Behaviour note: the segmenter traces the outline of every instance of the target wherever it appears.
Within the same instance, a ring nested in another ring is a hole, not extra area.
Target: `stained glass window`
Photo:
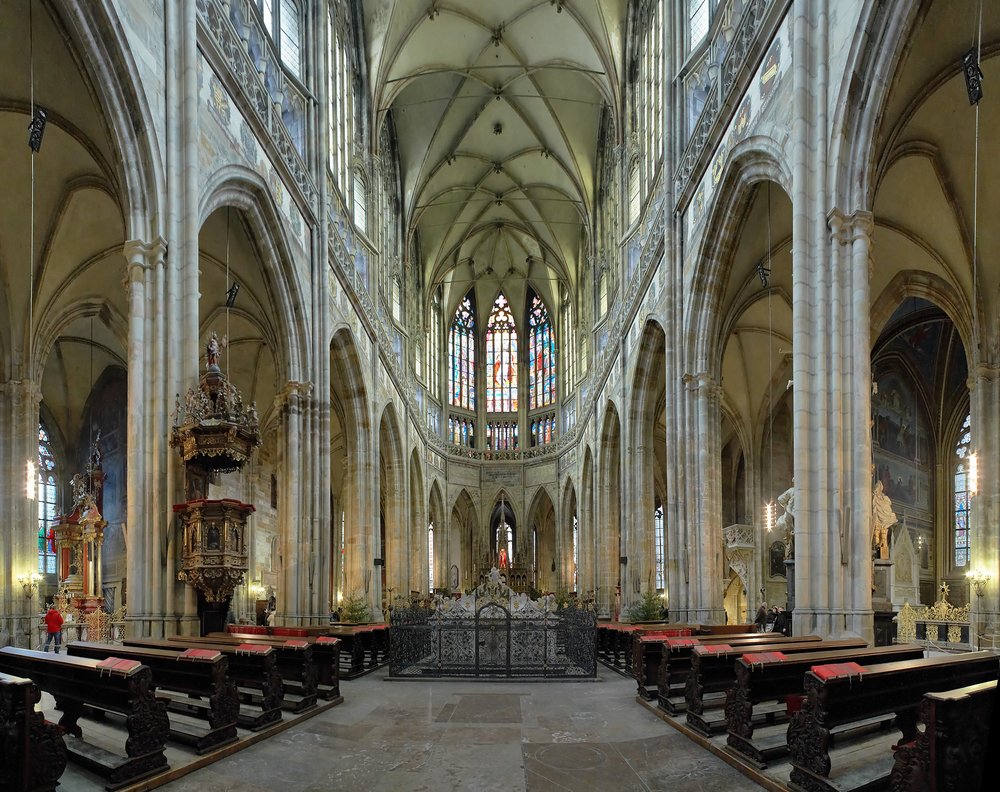
[[[458,307],[451,325],[449,336],[449,397],[451,405],[471,410],[475,410],[475,392],[474,388],[475,378],[475,316],[470,292]]]
[[[518,427],[516,421],[487,422],[486,435],[487,449],[492,450],[516,450],[518,447]]]
[[[469,447],[475,447],[475,425],[473,420],[453,415],[450,415],[448,425],[449,439],[454,444]]]
[[[555,342],[553,330],[545,304],[536,294],[530,294],[531,302],[528,319],[529,331],[529,409],[547,407],[555,402],[556,385]]]
[[[37,488],[38,524],[38,572],[43,573],[54,574],[56,570],[56,557],[54,529],[56,522],[57,483],[55,458],[51,448],[50,437],[43,423],[38,424],[38,471]]]
[[[517,330],[509,304],[502,292],[497,298],[487,323],[486,344],[487,368],[486,372],[487,388],[487,412],[514,412],[518,410],[517,353]]]
[[[957,464],[955,469],[954,486],[954,504],[955,526],[954,533],[954,566],[959,567],[965,566],[969,563],[970,545],[970,518],[969,468],[968,457],[971,444],[971,427],[970,416],[967,415],[960,431],[956,447]]]
[[[665,588],[665,548],[664,515],[663,507],[657,498],[656,507],[654,513],[655,560],[655,569],[656,587],[659,591]]]
[[[429,587],[428,591],[433,593],[434,587],[434,526],[432,521],[428,527],[428,551]]]
[[[555,438],[555,414],[542,415],[532,419],[529,425],[530,431],[531,445],[533,446],[551,443]]]

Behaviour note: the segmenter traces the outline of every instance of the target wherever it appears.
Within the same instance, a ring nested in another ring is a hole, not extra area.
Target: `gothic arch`
[[[624,583],[620,559],[625,556],[621,520],[622,498],[622,429],[618,411],[614,404],[609,400],[605,408],[599,446],[599,474],[600,486],[597,493],[596,547],[597,575],[599,590],[598,603],[602,614],[617,616],[614,611],[616,587]]]
[[[557,557],[556,516],[555,506],[549,493],[544,486],[538,488],[533,496],[527,514],[527,519],[525,524],[529,563],[533,560],[536,573],[536,588],[543,591],[555,590],[556,584]]]
[[[343,537],[340,523],[334,525],[332,555],[341,560],[341,541],[345,550],[340,563],[347,567],[344,571],[339,565],[331,565],[333,574],[332,589],[343,592],[364,592],[369,572],[373,537],[369,533],[377,515],[372,515],[370,487],[375,472],[372,457],[372,424],[361,360],[352,332],[348,327],[336,329],[330,345],[331,384],[331,469],[339,470],[336,463],[339,459],[343,466],[341,487],[334,495],[342,511]],[[344,581],[343,589],[339,584],[342,577]]]
[[[636,359],[628,423],[630,442],[628,486],[631,488],[625,499],[626,518],[628,527],[624,555],[628,556],[630,577],[639,576],[640,586],[646,590],[653,575],[656,556],[654,522],[657,471],[666,460],[666,442],[665,425],[661,426],[658,418],[663,417],[666,385],[665,362],[666,337],[663,327],[655,319],[648,319],[636,349]]]
[[[849,213],[858,210],[869,210],[873,207],[878,184],[877,139],[896,74],[907,50],[906,45],[921,13],[922,3],[917,0],[896,4],[888,4],[875,0],[864,0],[855,34],[850,37],[851,46],[843,72],[843,78],[831,125],[831,130],[843,130],[835,139],[830,158],[833,204]]]
[[[264,267],[263,275],[269,302],[276,314],[278,339],[287,339],[286,344],[278,344],[275,349],[276,365],[281,380],[306,380],[305,361],[310,360],[310,342],[308,333],[303,332],[299,319],[301,306],[309,304],[309,291],[299,280],[294,257],[289,244],[283,219],[279,215],[269,186],[259,174],[243,166],[228,165],[213,173],[205,183],[199,207],[199,228],[203,229],[206,223],[216,210],[227,207],[238,209],[245,218]]]
[[[892,315],[902,302],[909,297],[918,297],[933,303],[942,309],[954,324],[960,335],[963,346],[966,350],[972,349],[972,308],[965,294],[961,292],[938,275],[919,270],[904,270],[897,273],[883,291],[871,303],[871,337],[874,343],[885,328]]]
[[[408,590],[409,568],[408,560],[410,550],[405,520],[406,490],[402,436],[394,405],[390,402],[384,409],[380,420],[378,441],[379,455],[379,476],[380,518],[384,525],[384,536],[382,541],[377,543],[385,570],[386,585],[398,594]]]
[[[782,150],[769,138],[751,137],[737,145],[731,154],[708,216],[699,249],[689,281],[704,286],[691,292],[690,321],[682,336],[690,339],[689,359],[695,371],[716,372],[725,339],[721,334],[725,307],[722,302],[731,272],[734,253],[752,207],[757,185],[771,181],[780,186],[786,195],[790,195],[791,175]]]
[[[156,128],[143,91],[138,88],[142,82],[112,0],[95,0],[95,2],[60,4],[58,12],[78,52],[73,52],[83,72],[89,73],[91,85],[107,123],[107,130],[120,155],[117,159],[118,177],[123,188],[119,193],[126,224],[128,238],[148,242],[166,235],[163,229],[165,216],[158,203],[165,190],[163,166],[159,156],[161,147],[156,140]]]
[[[576,591],[577,569],[574,550],[579,551],[579,544],[574,548],[574,541],[579,542],[579,519],[576,489],[571,478],[567,478],[563,488],[560,516],[560,529],[557,535],[557,565],[559,577],[556,582],[556,587],[568,591]],[[574,536],[574,518],[576,518],[576,536]]]
[[[589,444],[584,447],[581,471],[581,496],[578,504],[579,514],[579,548],[578,594],[582,596],[596,589],[596,550],[595,521],[596,515],[594,485],[594,470],[593,453]]]
[[[434,524],[435,536],[435,573],[433,583],[429,583],[428,591],[432,590],[434,586],[440,585],[442,566],[438,560],[441,556],[441,549],[439,539],[443,540],[448,535],[448,526],[444,519],[445,515],[439,482],[435,480],[431,486],[428,500],[427,521],[428,525],[423,526],[424,535],[422,561],[423,576],[418,579],[419,587],[416,583],[412,584],[421,591],[425,590],[423,585],[429,581],[429,556],[426,533],[430,524]]]
[[[422,467],[418,451],[415,447],[411,452],[409,460],[409,486],[410,554],[410,590],[423,590],[422,581],[427,580],[426,568],[427,562],[427,534],[428,516],[425,510],[424,479]],[[407,592],[399,591],[398,596]]]

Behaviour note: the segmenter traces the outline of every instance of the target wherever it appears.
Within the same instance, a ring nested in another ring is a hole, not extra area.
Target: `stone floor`
[[[761,788],[635,702],[635,683],[599,666],[600,681],[554,683],[388,682],[384,671],[342,684],[343,704],[163,787],[168,792],[293,789],[299,792],[338,789],[365,791],[402,790],[409,792],[457,790],[548,791],[670,790],[674,792],[736,792]]]

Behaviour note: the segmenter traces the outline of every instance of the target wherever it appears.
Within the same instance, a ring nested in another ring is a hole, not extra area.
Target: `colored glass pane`
[[[530,305],[528,317],[529,333],[529,408],[534,409],[551,405],[555,400],[555,338],[549,315],[544,303],[538,295],[530,293]]]
[[[518,409],[517,350],[517,330],[509,304],[505,296],[501,293],[496,300],[487,323],[486,343],[487,363],[486,379],[487,383],[487,412],[513,412]]]
[[[449,337],[450,372],[449,377],[449,400],[451,405],[471,410],[475,409],[475,334],[475,317],[470,294],[462,302],[457,309],[450,328]]]

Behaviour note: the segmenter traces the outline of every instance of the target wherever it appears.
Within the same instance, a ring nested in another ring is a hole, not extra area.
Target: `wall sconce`
[[[251,597],[255,600],[263,599],[266,590],[264,586],[260,583],[254,583],[250,585],[249,590]]]
[[[976,594],[977,598],[982,598],[985,592],[985,588],[991,578],[989,574],[980,569],[975,569],[966,573],[967,578],[973,587]]]
[[[17,578],[17,582],[22,586],[25,597],[29,599],[33,598],[34,594],[38,587],[41,577],[37,572],[33,572],[28,575],[22,575]]]

